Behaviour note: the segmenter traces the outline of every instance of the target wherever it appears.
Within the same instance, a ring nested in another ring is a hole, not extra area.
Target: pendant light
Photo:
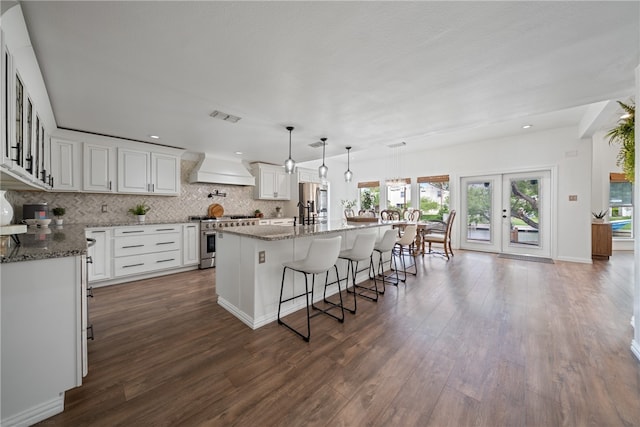
[[[295,162],[292,158],[291,155],[291,133],[293,129],[294,131],[294,127],[290,126],[286,127],[286,128],[289,132],[289,156],[287,160],[284,163],[285,172],[289,174],[293,174],[295,167]]]
[[[350,149],[353,147],[349,146],[347,148],[346,146],[348,157],[348,168],[345,172],[344,174],[345,182],[351,182],[353,177],[353,173],[354,172],[350,171]]]
[[[328,171],[328,167],[325,164],[325,152],[326,142],[327,138],[321,138],[321,140],[323,144],[323,162],[321,166],[319,168],[319,177],[324,180],[326,180]]]

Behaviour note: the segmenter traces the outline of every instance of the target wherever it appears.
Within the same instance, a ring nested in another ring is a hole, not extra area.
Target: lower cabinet
[[[591,227],[592,235],[592,259],[608,259],[612,254],[612,227],[610,223],[592,223]]]
[[[185,224],[169,224],[137,225],[117,227],[91,228],[86,230],[86,236],[96,240],[95,244],[88,249],[93,262],[89,266],[89,283],[97,282],[98,286],[125,282],[136,279],[136,275],[149,277],[172,273],[177,269],[184,269],[191,268],[199,263],[199,225],[194,223]]]

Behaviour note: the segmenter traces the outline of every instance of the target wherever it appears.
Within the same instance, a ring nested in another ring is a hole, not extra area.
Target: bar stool
[[[374,251],[379,253],[378,271],[377,274],[382,277],[382,291],[379,291],[380,294],[384,294],[386,287],[386,282],[387,276],[384,275],[384,254],[389,253],[389,268],[393,271],[395,271],[395,282],[388,282],[393,285],[397,286],[399,281],[396,258],[393,256],[392,252],[395,246],[397,239],[397,234],[395,229],[389,229],[384,234],[381,240],[376,242],[374,246]],[[392,263],[395,264],[395,268],[392,268]],[[388,278],[392,278],[391,274]]]
[[[325,239],[316,239],[311,242],[306,258],[301,260],[283,263],[283,271],[279,302],[277,319],[277,323],[285,326],[292,331],[308,342],[310,338],[310,318],[322,313],[326,314],[342,323],[344,320],[344,311],[340,286],[340,281],[336,264],[340,250],[342,236],[337,237]],[[328,285],[328,277],[329,271],[333,266],[335,270],[338,286],[338,292],[340,299],[340,304],[331,303],[331,306],[325,309],[315,306],[313,296],[316,274],[326,273],[324,293],[326,302],[326,289]],[[283,321],[280,316],[282,303],[293,300],[302,296],[306,297],[307,330],[307,334],[305,335]],[[287,269],[303,273],[305,277],[305,292],[285,299],[283,299],[283,293],[285,277]],[[340,317],[328,312],[334,308],[340,308],[341,312]],[[308,280],[308,274],[313,275],[311,291],[309,291]],[[319,312],[312,315],[310,313],[310,307]],[[311,294],[311,300],[308,298]]]
[[[394,249],[394,254],[400,258],[404,274],[404,278],[400,280],[406,283],[407,267],[405,257],[408,255],[413,258],[413,265],[416,271],[408,274],[417,275],[417,268],[415,254],[415,240],[417,232],[417,225],[411,224],[406,226],[402,236],[396,243]]]
[[[369,259],[369,273],[373,268],[373,264],[372,255],[376,239],[376,234],[370,233],[356,235],[352,249],[340,251],[338,258],[348,260],[346,282],[345,287],[348,292],[353,293],[354,299],[354,305],[352,309],[346,307],[344,308],[355,315],[357,307],[356,294],[376,302],[378,297],[377,282],[374,275],[374,287],[369,287],[356,284],[356,275],[358,272],[358,262]],[[349,274],[351,271],[353,291],[349,291]],[[375,297],[365,294],[365,292],[373,292]],[[357,291],[358,287],[362,292]]]

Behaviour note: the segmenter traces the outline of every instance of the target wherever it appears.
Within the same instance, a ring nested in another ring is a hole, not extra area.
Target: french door
[[[468,177],[461,178],[461,248],[466,249],[502,253],[529,255],[541,257],[551,257],[551,173],[548,169],[540,171]]]

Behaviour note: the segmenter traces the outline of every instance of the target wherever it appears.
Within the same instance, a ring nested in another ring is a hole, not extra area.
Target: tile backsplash
[[[64,218],[65,222],[84,224],[110,224],[136,220],[127,210],[138,204],[146,204],[152,209],[146,214],[149,221],[169,221],[184,222],[192,215],[206,215],[208,206],[215,202],[222,205],[226,215],[252,215],[256,209],[260,209],[266,217],[275,217],[275,206],[282,206],[284,202],[257,200],[253,200],[253,187],[212,184],[188,183],[188,177],[198,161],[181,160],[181,190],[179,196],[124,195],[118,194],[50,192],[36,191],[7,191],[6,198],[14,208],[14,224],[22,219],[22,204],[47,203],[50,209],[57,206],[64,207],[66,211]],[[216,190],[227,195],[226,197],[216,197],[208,198],[208,194]],[[107,212],[102,212],[102,205],[106,205]]]

